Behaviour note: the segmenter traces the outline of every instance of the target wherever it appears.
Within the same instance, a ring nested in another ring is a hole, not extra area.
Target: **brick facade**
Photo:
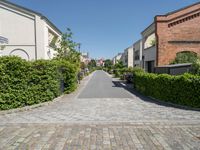
[[[192,5],[177,11],[161,16],[156,16],[155,19],[156,32],[157,46],[157,66],[167,65],[168,64],[173,60],[175,59],[176,55],[178,52],[187,51],[192,51],[200,55],[200,3],[196,3],[195,5]]]

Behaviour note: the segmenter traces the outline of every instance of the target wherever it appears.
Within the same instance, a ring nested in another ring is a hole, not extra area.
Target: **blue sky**
[[[74,41],[81,43],[81,51],[88,52],[92,58],[111,58],[119,52],[121,52],[126,48],[133,44],[135,41],[139,40],[141,36],[140,34],[148,25],[152,23],[155,15],[159,15],[167,13],[194,3],[199,2],[199,0],[132,0],[10,0],[10,1],[23,6],[39,12],[48,17],[61,31],[65,32],[67,27],[71,28],[71,29],[74,34]]]

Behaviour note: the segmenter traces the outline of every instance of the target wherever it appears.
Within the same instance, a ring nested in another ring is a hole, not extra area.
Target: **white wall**
[[[128,67],[133,67],[133,62],[134,64],[133,59],[134,56],[133,51],[133,46],[132,46],[127,49],[128,51]]]
[[[144,61],[151,61],[156,60],[156,47],[154,46],[155,47],[151,47],[145,50],[144,51]]]
[[[42,20],[41,20],[40,16],[37,16],[35,17],[36,21],[36,43],[37,55],[37,59],[45,59],[45,49],[46,47],[45,44],[46,46],[45,41],[45,22]]]
[[[138,50],[139,56],[139,60],[135,60],[135,56],[133,56],[134,60],[133,61],[135,67],[135,65],[138,66],[142,67],[142,44],[143,46],[142,40],[140,40],[138,41],[135,43],[134,43],[133,47],[134,45],[134,55],[136,50],[137,52]]]
[[[5,55],[17,55],[23,58],[28,60],[43,59],[48,59],[53,58],[55,52],[53,48],[49,47],[48,37],[48,33],[50,29],[54,34],[60,38],[61,36],[59,32],[52,27],[49,22],[43,19],[38,15],[31,12],[26,13],[21,10],[22,9],[15,6],[10,7],[6,5],[0,3],[0,36],[2,36],[8,39],[9,41],[5,48],[0,54]],[[16,8],[13,9],[12,7],[16,7]]]
[[[16,51],[16,48],[17,49],[21,49],[25,51],[26,51],[29,56],[30,59],[34,59],[35,51],[35,41],[34,22],[34,18],[33,16],[29,16],[17,11],[14,11],[7,7],[3,6],[0,5],[0,35],[7,38],[9,41],[8,45],[5,48],[2,52],[2,55],[9,55],[12,53],[20,56],[23,58],[27,59],[26,54],[21,51],[22,50]],[[14,52],[11,51],[15,50]]]

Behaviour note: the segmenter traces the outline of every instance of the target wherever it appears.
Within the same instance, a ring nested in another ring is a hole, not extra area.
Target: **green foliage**
[[[80,63],[80,67],[83,71],[86,67],[87,69],[87,65],[83,62]]]
[[[192,69],[191,73],[193,74],[200,75],[200,58],[198,58],[192,65]]]
[[[174,61],[173,60],[171,64],[175,64],[186,63],[193,63],[197,60],[197,56],[196,53],[194,53],[189,51],[185,51],[183,52],[177,53],[177,55]]]
[[[4,110],[13,108],[22,107],[29,105],[35,104],[52,100],[56,97],[62,94],[60,89],[61,81],[62,79],[64,82],[64,92],[68,93],[72,91],[76,88],[77,84],[76,76],[78,68],[65,60],[40,60],[32,62],[28,62],[18,57],[14,56],[5,56],[0,58],[0,110]]]
[[[165,74],[161,74],[159,75],[151,73],[146,73],[142,71],[135,71],[134,74],[134,85],[137,90],[146,95],[157,99],[182,105],[184,105],[192,107],[200,108],[200,76],[188,74],[181,75],[177,76],[173,76]]]
[[[153,39],[150,44],[151,46],[155,46],[156,44],[156,39]]]
[[[68,28],[66,33],[63,34],[61,40],[59,40],[59,47],[55,49],[57,53],[56,54],[56,58],[59,59],[65,59],[70,62],[77,65],[78,67],[80,64],[80,54],[81,53],[77,52],[76,47],[79,45],[72,40],[72,36],[73,34],[69,28]]]
[[[104,67],[110,69],[112,68],[112,61],[110,59],[106,59],[104,62]]]
[[[114,69],[120,69],[124,68],[123,62],[122,61],[118,61],[114,66]]]
[[[104,65],[103,70],[111,74],[112,72],[113,65],[112,60],[108,59],[107,58],[104,62]]]
[[[60,71],[61,74],[61,78],[64,82],[64,87],[65,89],[64,88],[65,93],[69,93],[73,91],[77,88],[77,76],[79,69],[76,65],[77,64],[70,64],[72,63],[62,59],[60,60],[53,60],[56,62],[57,66]]]
[[[113,75],[114,73],[115,77],[119,78],[118,77],[122,78],[121,77],[123,74],[125,67],[126,66],[124,66],[122,61],[118,61],[113,67]]]
[[[92,71],[96,70],[96,62],[93,58],[88,64],[88,68],[90,72],[94,72]]]

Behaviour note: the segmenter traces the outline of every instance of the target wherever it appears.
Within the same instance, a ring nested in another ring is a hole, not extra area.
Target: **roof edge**
[[[10,7],[8,6],[11,5],[20,9],[17,11],[20,11],[29,15],[33,14],[36,15],[40,16],[42,20],[46,21],[47,23],[48,24],[52,27],[60,34],[62,34],[62,31],[55,26],[49,19],[42,14],[38,12],[25,7],[19,5],[6,0],[1,0],[0,3],[1,4],[7,4],[6,6]],[[14,8],[12,7],[12,9],[16,9]]]
[[[150,27],[156,22],[154,20],[150,25],[145,28],[141,33],[142,34]]]
[[[200,2],[197,2],[192,4],[181,8],[170,12],[163,15],[160,16],[168,16],[183,10],[194,6],[197,5],[199,5],[200,3]]]

